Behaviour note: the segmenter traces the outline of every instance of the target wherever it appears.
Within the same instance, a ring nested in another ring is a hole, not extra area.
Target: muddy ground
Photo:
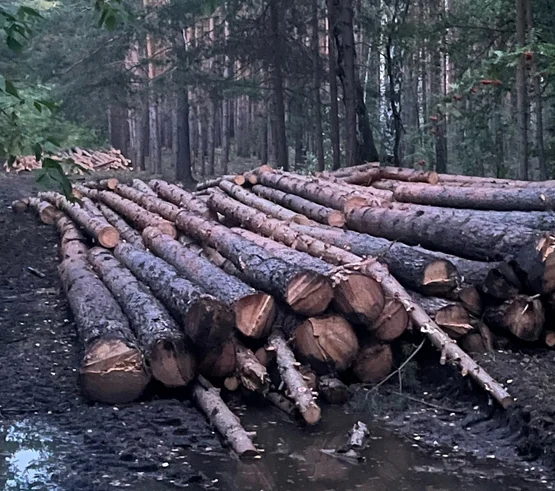
[[[130,486],[135,489],[150,482],[164,480],[169,489],[205,487],[210,484],[210,476],[192,467],[187,460],[188,452],[225,452],[215,434],[183,394],[153,391],[138,403],[116,407],[87,403],[81,396],[76,383],[79,352],[73,324],[57,275],[57,236],[54,228],[42,225],[31,214],[14,215],[9,208],[10,201],[37,191],[33,176],[2,175],[0,181],[0,413],[4,428],[14,422],[37,421],[57,435],[57,453],[63,456],[63,465],[48,477],[52,484],[67,490],[99,490]],[[438,353],[424,349],[419,355],[422,364],[405,372],[401,396],[397,377],[377,392],[360,392],[350,407],[371,411],[378,418],[432,452],[448,446],[484,459],[493,457],[549,482],[555,474],[555,443],[553,437],[555,402],[555,352],[546,350],[497,352],[480,360],[493,376],[506,383],[518,401],[507,411],[501,410],[452,370],[438,365]],[[41,278],[29,271],[29,266],[42,273]]]

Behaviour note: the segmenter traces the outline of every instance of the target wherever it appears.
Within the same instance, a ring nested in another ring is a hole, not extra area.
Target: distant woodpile
[[[229,414],[213,385],[233,392],[239,389],[260,395],[290,414],[297,414],[312,425],[321,418],[320,399],[339,402],[349,396],[346,384],[357,381],[371,386],[387,378],[398,363],[395,346],[404,339],[426,338],[440,353],[440,364],[452,363],[505,408],[514,400],[471,356],[512,343],[529,347],[555,346],[555,333],[550,323],[555,303],[555,227],[555,182],[533,182],[448,175],[368,164],[310,177],[262,167],[241,175],[228,175],[199,184],[194,194],[162,180],[122,182],[115,178],[85,183],[74,190],[82,204],[72,203],[57,193],[42,193],[14,209],[34,208],[44,223],[56,223],[61,235],[61,274],[85,353],[80,373],[82,388],[89,398],[110,403],[136,400],[152,378],[172,388],[193,384],[192,395],[209,416],[227,414],[223,420],[213,421],[230,440],[234,438],[237,420]],[[239,442],[232,443],[240,454],[257,452],[243,432]]]
[[[52,157],[55,160],[59,161],[64,170],[65,174],[75,174],[82,175],[86,171],[93,172],[97,171],[120,170],[127,170],[131,169],[131,161],[124,157],[120,150],[112,148],[108,150],[90,150],[77,147],[73,147],[70,149],[62,151]],[[14,172],[18,174],[25,171],[32,171],[42,167],[42,163],[36,160],[35,156],[29,155],[17,159],[11,167],[6,163],[2,166],[6,172]]]

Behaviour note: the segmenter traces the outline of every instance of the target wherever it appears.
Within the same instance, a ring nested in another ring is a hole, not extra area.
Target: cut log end
[[[162,222],[158,224],[156,224],[156,228],[157,228],[165,234],[169,236],[173,239],[176,239],[177,235],[177,233],[176,229],[174,225],[168,222]]]
[[[104,181],[105,185],[106,188],[110,190],[115,190],[119,184],[119,180],[116,178],[109,178]]]
[[[385,344],[371,344],[362,348],[353,364],[353,372],[362,383],[378,383],[390,374],[393,364],[393,358],[392,351],[389,345]]]
[[[351,274],[340,272],[336,281],[332,281],[335,285],[334,290],[334,301],[337,305],[340,311],[352,322],[366,325],[376,320],[384,308],[385,300],[380,284],[370,277],[360,274],[355,273]]]
[[[555,347],[555,331],[547,331],[545,334],[544,341],[545,339],[545,344],[550,348],[551,348]]]
[[[236,370],[237,361],[236,354],[236,348],[235,344],[231,339],[221,345],[209,351],[203,356],[198,368],[199,373],[208,378],[226,378],[234,375]]]
[[[150,378],[144,369],[143,358],[138,349],[127,345],[120,340],[101,340],[89,350],[80,371],[79,378],[83,391],[89,399],[110,404],[122,404],[134,401],[140,397],[149,382]]]
[[[454,304],[437,311],[435,316],[435,320],[438,325],[443,328],[452,339],[458,339],[472,331],[473,327],[470,322],[469,314],[463,306],[459,304]]]
[[[310,425],[316,425],[320,421],[321,417],[321,408],[315,403],[311,403],[303,410],[301,410],[301,414],[306,423]]]
[[[452,291],[456,287],[458,278],[457,271],[453,264],[448,261],[441,259],[437,259],[428,265],[425,270],[423,281],[423,289],[427,295],[438,295]]]
[[[346,224],[345,215],[341,212],[336,210],[332,210],[328,215],[327,219],[327,223],[329,226],[341,228]]]
[[[263,338],[268,335],[276,315],[276,304],[274,298],[267,294],[258,292],[251,295],[246,296],[237,301],[234,306],[237,329],[246,336],[257,339]]]
[[[405,331],[409,324],[409,315],[402,303],[399,300],[392,298],[387,299],[384,307],[380,315],[376,321],[369,326],[369,330],[371,330],[375,338],[381,341],[390,342],[401,336]]]
[[[98,232],[98,240],[101,245],[106,248],[112,249],[119,243],[120,237],[118,231],[112,226],[107,226],[103,228]]]
[[[151,355],[151,368],[153,377],[169,387],[182,387],[188,385],[195,377],[196,364],[193,355],[186,350],[185,345],[179,345],[166,341],[161,341],[154,346]]]
[[[187,332],[193,343],[202,347],[211,347],[220,344],[229,338],[232,332],[234,325],[234,314],[223,303],[208,295],[201,295],[190,307],[186,316],[183,317],[182,321],[186,327],[185,332]]]
[[[333,297],[333,290],[330,282],[324,277],[318,274],[311,272],[302,272],[295,276],[288,286],[285,298],[287,303],[294,311],[309,316],[321,314],[326,310]]]

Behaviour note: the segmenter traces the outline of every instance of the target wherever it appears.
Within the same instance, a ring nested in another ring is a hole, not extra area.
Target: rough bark
[[[274,332],[269,339],[269,344],[276,350],[277,363],[282,380],[288,390],[289,398],[293,399],[303,418],[308,424],[313,425],[319,423],[321,416],[321,410],[315,401],[311,391],[307,386],[301,374],[297,369],[298,363],[282,334],[278,332]]]
[[[373,279],[358,273],[335,267],[319,259],[279,243],[246,230],[235,228],[234,232],[259,245],[275,256],[296,265],[305,267],[330,278],[334,289],[334,306],[352,322],[368,325],[376,319],[384,307],[384,298],[380,287]]]
[[[388,344],[370,343],[362,348],[358,354],[353,364],[353,372],[360,381],[364,383],[377,383],[381,381],[391,373],[393,366],[393,357],[391,348]]]
[[[193,165],[192,158],[189,116],[190,111],[189,96],[189,87],[184,87],[179,90],[177,97],[177,119],[176,158],[175,171],[177,180],[187,183],[194,183],[192,172]]]
[[[303,215],[317,222],[336,227],[343,227],[345,223],[345,219],[344,214],[340,211],[320,205],[296,195],[286,193],[280,190],[260,185],[256,185],[252,187],[252,191],[258,195],[268,200],[272,201]]]
[[[273,217],[288,222],[302,223],[306,224],[311,222],[306,216],[301,215],[270,201],[260,197],[250,192],[239,186],[227,181],[221,181],[218,187],[234,198],[241,202]]]
[[[93,180],[84,182],[83,186],[93,189],[100,190],[114,190],[117,186],[119,184],[119,180],[116,178],[109,178],[107,179],[103,179],[96,181]]]
[[[404,168],[386,167],[372,167],[367,169],[356,167],[348,174],[342,174],[338,176],[341,180],[349,184],[370,186],[374,182],[379,180],[388,179],[405,182],[415,182],[433,184],[439,183],[439,175],[433,171],[424,171]]]
[[[185,333],[194,344],[204,347],[219,345],[230,336],[233,328],[233,314],[224,304],[212,296],[203,293],[191,282],[178,275],[177,271],[162,260],[145,251],[135,248],[127,243],[121,243],[115,250],[115,255],[139,280],[148,285],[156,297],[178,318]]]
[[[85,230],[87,234],[94,238],[98,243],[107,248],[112,248],[116,246],[119,240],[119,232],[105,220],[90,214],[77,204],[71,203],[64,197],[60,194],[53,192],[46,192],[44,193],[39,193],[39,199],[44,200],[54,205],[64,212],[73,220],[81,226]]]
[[[314,134],[316,150],[317,164],[317,169],[322,172],[325,167],[325,161],[323,132],[322,113],[320,93],[321,78],[319,34],[319,17],[318,0],[312,0],[311,5],[311,48],[313,77],[312,84],[314,120]]]
[[[502,225],[485,222],[481,220],[456,220],[439,213],[432,213],[410,212],[380,208],[362,207],[350,211],[346,216],[348,226],[355,230],[391,240],[399,240],[410,245],[420,245],[428,249],[437,250],[465,258],[483,261],[488,260],[503,260],[508,256],[515,255],[525,246],[531,242],[535,244],[540,239],[540,235],[537,231],[521,227],[514,227],[508,228]]]
[[[195,188],[197,192],[198,191],[203,191],[203,190],[219,186],[220,182],[224,181],[228,181],[233,183],[239,186],[243,186],[246,182],[246,178],[240,174],[236,175],[225,175],[212,179],[206,180],[197,184]]]
[[[161,199],[156,195],[146,194],[132,187],[120,184],[116,189],[115,192],[121,196],[137,204],[149,212],[160,216],[169,222],[173,222],[182,210],[180,207]]]
[[[172,223],[162,218],[158,215],[149,211],[132,201],[112,192],[106,191],[99,191],[98,196],[99,200],[130,221],[134,225],[141,230],[149,226],[154,226],[158,228],[168,235],[176,237],[176,230]]]
[[[414,247],[365,234],[331,228],[292,225],[291,228],[299,232],[350,251],[358,256],[379,258],[385,262],[393,275],[406,287],[426,295],[441,295],[453,291],[461,280],[456,269],[449,261]]]
[[[496,178],[472,176],[447,174],[439,174],[439,185],[455,185],[452,183],[472,186],[477,185],[510,187],[523,188],[542,188],[547,187],[552,188],[555,184],[555,180],[541,181],[535,181],[519,180]]]
[[[124,219],[110,208],[102,203],[98,203],[97,205],[101,212],[109,223],[116,228],[120,236],[120,238],[138,248],[144,248],[143,242],[141,236],[137,231],[127,224]]]
[[[149,180],[149,185],[161,198],[206,218],[216,218],[215,214],[209,210],[204,202],[183,189],[177,186],[158,179]]]
[[[522,51],[518,56],[517,60],[516,75],[516,97],[517,99],[518,143],[517,147],[518,153],[519,176],[524,180],[529,180],[529,157],[528,153],[529,109],[527,65],[525,55]],[[519,49],[524,49],[527,43],[526,28],[526,4],[525,0],[515,0],[516,6],[516,16],[515,20],[516,30],[516,36]]]
[[[52,204],[35,197],[28,198],[28,206],[37,214],[40,219],[42,223],[49,225],[54,224],[58,217],[61,212]]]
[[[83,348],[83,355],[79,372],[79,381],[85,395],[90,399],[111,404],[131,402],[139,397],[146,387],[150,379],[143,362],[143,357],[139,349],[137,341],[129,326],[127,319],[116,301],[104,284],[90,269],[85,256],[86,250],[79,232],[68,218],[62,215],[57,223],[58,229],[62,234],[62,243],[78,245],[64,248],[66,257],[59,266],[60,278],[74,317],[79,340]]]
[[[487,324],[493,328],[512,333],[516,337],[525,341],[536,341],[540,339],[542,333],[545,320],[545,312],[541,299],[519,295],[505,302],[500,306],[487,309],[484,314],[484,319]]]
[[[555,206],[555,189],[527,188],[497,189],[493,191],[488,188],[474,188],[439,186],[424,186],[405,185],[395,188],[394,197],[397,201],[427,205],[455,208],[506,211],[546,211],[553,210]]]
[[[132,187],[145,194],[156,197],[157,196],[155,192],[143,181],[139,179],[133,179],[132,182]]]
[[[333,169],[339,169],[341,165],[340,140],[339,117],[338,97],[337,76],[337,58],[335,46],[335,34],[334,36],[336,22],[335,15],[334,0],[327,0],[328,28],[328,65],[330,92],[330,135],[333,163],[332,165]]]
[[[297,327],[294,333],[294,346],[301,359],[306,362],[319,373],[333,373],[346,370],[352,363],[358,351],[359,346],[356,334],[353,328],[341,315],[327,315],[320,317],[311,317]]]
[[[233,414],[219,395],[219,390],[215,388],[207,381],[203,377],[199,377],[193,388],[192,392],[194,399],[198,405],[206,415],[210,422],[216,427],[218,431],[226,440],[237,454],[241,457],[253,457],[258,455],[258,451],[252,442],[250,437],[241,425],[238,417]]]
[[[252,286],[275,296],[287,303],[294,311],[308,315],[316,315],[323,312],[332,299],[333,293],[329,280],[319,274],[292,265],[274,257],[262,248],[232,232],[227,228],[217,223],[192,214],[182,213],[177,218],[176,224],[184,233],[198,241],[216,249],[233,263],[249,281]]]
[[[436,323],[440,327],[453,339],[458,339],[464,336],[473,330],[469,314],[462,304],[440,298],[423,296],[415,293],[411,293],[414,299]]]
[[[183,332],[172,318],[169,313],[144,285],[107,250],[100,248],[92,248],[88,254],[88,258],[96,272],[118,302],[128,319],[149,364],[153,377],[167,386],[174,387],[186,386],[194,378],[196,365],[194,356],[187,347]]]
[[[55,223],[59,234],[61,238],[60,243],[61,260],[70,259],[75,259],[80,256],[84,256],[88,253],[88,248],[86,239],[74,222],[64,214],[60,214]]]
[[[217,298],[234,310],[237,328],[247,337],[260,338],[267,336],[274,320],[276,307],[274,299],[270,295],[257,291],[238,279],[226,273],[203,256],[201,248],[193,248],[185,246],[165,235],[156,228],[148,228],[143,231],[143,236],[145,243],[149,249],[174,267],[190,281],[200,286],[203,290]]]

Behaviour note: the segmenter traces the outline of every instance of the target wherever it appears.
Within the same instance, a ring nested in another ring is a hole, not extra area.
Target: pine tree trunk
[[[207,140],[208,161],[207,162],[207,175],[214,176],[215,172],[215,152],[216,140],[215,142],[216,134],[216,116],[217,104],[214,96],[212,96],[208,102],[208,117]]]
[[[322,113],[320,92],[321,80],[321,67],[319,39],[318,4],[318,0],[312,0],[312,43],[313,69],[313,99],[314,121],[314,134],[316,150],[317,164],[317,171],[325,171],[325,162],[322,119]]]
[[[328,62],[330,93],[330,136],[333,162],[332,166],[334,170],[340,169],[341,165],[340,136],[339,125],[338,87],[337,86],[337,58],[335,44],[335,13],[334,0],[327,0],[328,20]]]
[[[177,127],[176,144],[177,148],[176,155],[176,180],[186,183],[193,183],[191,152],[189,118],[189,89],[186,87],[180,90],[177,95]]]
[[[517,61],[516,79],[517,111],[517,117],[519,130],[517,139],[518,143],[518,149],[519,177],[524,180],[529,180],[528,132],[529,128],[529,108],[527,84],[526,63],[525,55],[521,54]],[[519,48],[523,48],[527,45],[526,26],[526,0],[516,0],[516,29],[517,41]]]

